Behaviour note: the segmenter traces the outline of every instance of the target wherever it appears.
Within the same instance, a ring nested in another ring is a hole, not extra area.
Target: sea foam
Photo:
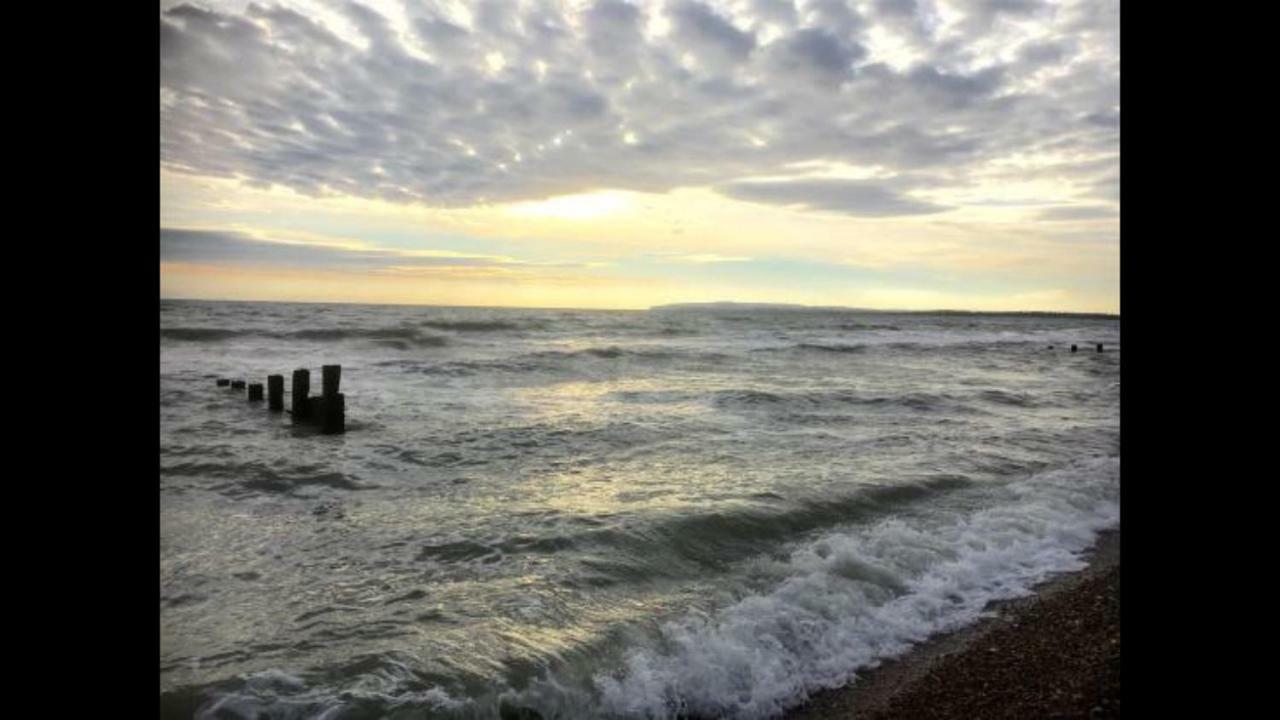
[[[621,673],[600,673],[594,678],[606,713],[631,717],[668,718],[683,716],[770,718],[804,701],[813,691],[847,684],[857,670],[872,667],[936,633],[951,630],[976,620],[990,601],[1020,596],[1052,574],[1084,568],[1081,555],[1100,531],[1119,523],[1119,460],[1115,457],[1092,458],[987,491],[999,496],[996,504],[969,514],[959,512],[941,520],[897,517],[849,532],[828,534],[799,548],[790,556],[791,575],[768,594],[748,596],[710,616],[692,615],[663,626],[657,646],[633,648]]]

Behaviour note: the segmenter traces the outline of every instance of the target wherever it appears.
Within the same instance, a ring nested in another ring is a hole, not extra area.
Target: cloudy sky
[[[160,3],[160,276],[162,297],[568,307],[646,307],[660,303],[726,300],[912,309],[943,308],[1119,312],[1119,2],[1084,0],[422,0],[286,0],[282,2],[199,1]]]

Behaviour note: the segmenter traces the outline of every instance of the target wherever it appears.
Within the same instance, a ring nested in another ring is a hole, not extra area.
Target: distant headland
[[[1080,312],[1050,311],[992,311],[945,309],[923,310],[877,309],[840,306],[817,306],[783,303],[757,303],[726,301],[716,302],[678,303],[653,306],[650,311],[690,310],[695,311],[767,311],[790,312],[849,312],[891,314],[937,315],[1056,317],[1067,317],[1089,319],[1120,319],[1120,314]]]

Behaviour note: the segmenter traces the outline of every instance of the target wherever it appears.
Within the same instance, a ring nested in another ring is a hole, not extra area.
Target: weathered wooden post
[[[329,397],[338,394],[341,374],[341,365],[324,365],[322,368],[322,396]]]
[[[323,365],[322,370],[322,390],[323,394],[320,402],[318,419],[320,423],[322,432],[326,434],[336,434],[345,432],[345,398],[339,391],[341,372],[341,365]]]
[[[1077,345],[1072,343],[1071,348],[1071,352],[1073,353],[1077,352]]]
[[[323,411],[321,429],[324,434],[340,434],[345,433],[345,395],[340,393],[323,397]]]
[[[226,378],[220,378],[216,380],[217,387],[228,387],[231,383],[230,379]]]
[[[268,410],[275,412],[283,411],[283,394],[284,390],[283,379],[283,375],[268,375],[267,382]]]
[[[1103,345],[1102,343],[1098,343],[1096,349],[1098,353],[1102,353],[1103,351]]]
[[[248,401],[253,402],[261,402],[263,399],[263,384],[259,383],[253,383],[248,385]]]
[[[309,417],[309,405],[308,401],[309,389],[309,369],[295,369],[292,376],[292,391],[291,404],[293,422],[299,422]]]
[[[235,380],[231,382],[231,388],[239,390],[245,389],[246,383],[244,380]]]

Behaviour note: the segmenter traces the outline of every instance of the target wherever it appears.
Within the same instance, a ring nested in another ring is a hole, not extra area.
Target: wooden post
[[[309,369],[296,369],[292,376],[292,387],[291,408],[294,422],[300,422],[309,416],[309,405],[308,401],[309,389]]]
[[[1097,352],[1102,354],[1103,350],[1103,344],[1098,342],[1097,347]]]
[[[1077,345],[1072,343],[1071,348],[1071,352],[1073,353],[1077,352]]]
[[[336,393],[323,398],[321,429],[324,434],[341,434],[345,432],[345,395],[340,393]]]
[[[270,411],[278,412],[283,410],[283,396],[284,390],[283,379],[283,375],[268,375],[267,383],[268,407]]]
[[[341,365],[324,365],[322,368],[322,393],[324,397],[328,398],[338,394],[341,372]]]
[[[248,385],[248,400],[252,402],[259,402],[263,400],[263,392],[264,386],[260,383],[253,383]]]
[[[244,380],[235,380],[231,382],[231,388],[239,390],[245,389],[246,383]]]
[[[231,381],[227,378],[220,378],[216,380],[217,387],[228,387]]]

